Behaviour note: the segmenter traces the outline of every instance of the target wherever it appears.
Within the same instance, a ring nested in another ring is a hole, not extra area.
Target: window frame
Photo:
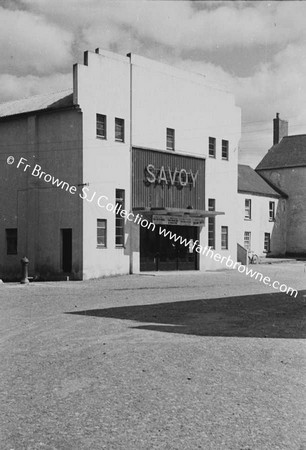
[[[275,220],[275,201],[269,201],[269,222],[274,222]],[[272,209],[271,207],[272,204]]]
[[[251,251],[251,231],[244,231],[244,248],[245,248],[249,251]],[[247,241],[246,239],[247,235],[249,239],[248,238],[248,243],[246,246],[246,241]]]
[[[224,160],[229,160],[229,141],[224,139],[222,139],[221,146],[221,159]],[[224,156],[224,150],[226,150],[226,156]]]
[[[107,138],[107,116],[103,114],[97,113],[96,116],[96,138],[106,140]],[[104,134],[100,134],[98,133],[99,129],[98,127],[98,123],[102,123],[104,127]],[[101,121],[99,121],[99,118],[103,118],[103,120]]]
[[[6,243],[6,254],[9,255],[17,255],[18,253],[18,229],[16,228],[7,228],[5,229]],[[11,236],[8,235],[11,233]],[[13,250],[10,249],[13,248]],[[13,234],[14,232],[14,236]]]
[[[97,237],[96,244],[98,249],[108,248],[107,247],[107,219],[104,219],[98,218],[96,223],[97,231]],[[104,236],[100,236],[98,232],[99,229],[101,229],[105,230]],[[105,225],[105,227],[104,228],[100,226],[99,227],[99,222],[103,222]],[[104,239],[104,243],[99,243],[99,238],[100,238],[103,237]]]
[[[252,199],[247,198],[245,199],[244,220],[252,220]],[[247,206],[247,202],[249,202],[249,206]]]
[[[271,245],[271,234],[266,232],[264,234],[264,252],[266,253],[270,253]],[[266,248],[266,244],[268,241],[268,246],[267,247],[269,248]],[[266,239],[268,236],[268,240],[267,242]]]
[[[216,222],[215,217],[208,217],[208,246],[213,249],[217,248],[216,247]],[[208,202],[208,211],[215,211],[216,209],[216,200],[209,197]]]
[[[166,128],[166,149],[170,151],[175,151],[175,129],[171,128]],[[168,144],[171,143],[170,145]]]
[[[228,250],[228,245],[229,241],[228,236],[228,226],[221,226],[221,250]],[[223,239],[225,235],[226,242],[224,245]]]
[[[115,194],[116,200],[115,204],[122,205],[122,206],[119,211],[119,208],[117,208],[115,216],[115,247],[118,248],[124,248],[125,244],[125,218],[120,215],[120,211],[125,210],[125,190],[123,189],[116,189]],[[120,234],[117,234],[118,227],[122,229]],[[123,241],[119,243],[118,243],[116,238],[118,238]],[[123,225],[118,225],[118,223],[122,224]]]
[[[208,141],[209,139],[208,148],[208,155],[211,159],[212,158],[216,159],[216,138],[214,137],[209,136]],[[211,152],[212,149],[212,154]]]
[[[124,143],[125,141],[125,120],[121,118],[115,117],[115,142],[120,142]],[[120,132],[121,137],[118,137],[117,128],[117,127],[121,127],[121,131]],[[117,122],[120,121],[120,123]]]

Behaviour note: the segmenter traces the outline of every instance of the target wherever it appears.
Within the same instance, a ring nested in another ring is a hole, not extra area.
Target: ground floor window
[[[6,239],[7,255],[16,255],[17,253],[17,228],[8,228],[10,229],[6,229]]]
[[[107,244],[107,223],[106,219],[97,219],[97,247],[100,248],[106,248]]]
[[[264,233],[264,251],[268,253],[269,251],[270,253],[270,233]]]
[[[124,229],[125,221],[123,217],[121,217],[120,212],[125,209],[125,190],[120,189],[116,189],[116,204],[120,206],[117,207],[116,217],[115,228],[115,243],[116,247],[123,247],[124,245]]]
[[[208,246],[212,248],[213,249],[215,249],[215,217],[209,217],[208,220]],[[211,211],[215,211],[215,199],[208,199],[208,210]]]
[[[245,232],[244,233],[244,246],[247,250],[251,250],[251,232],[247,231]]]
[[[228,226],[222,226],[221,229],[221,249],[223,250],[228,249]]]

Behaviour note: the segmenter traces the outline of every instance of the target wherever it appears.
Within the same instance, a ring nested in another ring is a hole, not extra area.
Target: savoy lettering
[[[160,168],[156,168],[153,164],[148,164],[145,169],[146,182],[151,183],[163,184],[170,185],[176,185],[183,186],[192,185],[194,188],[198,174],[198,169],[194,174],[191,169],[188,171],[185,169],[178,169],[176,168],[172,171],[170,167],[161,166]]]

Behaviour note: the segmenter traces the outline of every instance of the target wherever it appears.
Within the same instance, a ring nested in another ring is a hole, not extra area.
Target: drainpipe
[[[130,155],[130,211],[132,211],[133,202],[133,195],[132,191],[133,181],[132,172],[133,164],[132,155],[133,157],[132,150],[132,111],[133,113],[132,106],[132,70],[131,53],[126,54],[130,59],[130,90],[129,94],[130,108],[130,143],[129,147]],[[130,224],[130,243],[129,247],[130,252],[129,267],[129,273],[133,275],[133,240],[134,224]]]

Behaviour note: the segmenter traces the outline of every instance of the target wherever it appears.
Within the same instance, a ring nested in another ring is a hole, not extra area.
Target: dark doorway
[[[187,270],[198,270],[198,253],[192,248],[192,244],[198,239],[199,234],[198,227],[186,226],[172,226],[156,226],[154,231],[141,227],[140,230],[140,271],[158,271]],[[161,234],[161,230],[166,230],[187,241],[184,241],[190,245],[185,245],[178,240],[176,243],[175,240]]]
[[[61,229],[61,240],[62,254],[61,261],[62,269],[64,272],[68,272],[70,273],[72,269],[72,229],[68,228],[66,229]]]

